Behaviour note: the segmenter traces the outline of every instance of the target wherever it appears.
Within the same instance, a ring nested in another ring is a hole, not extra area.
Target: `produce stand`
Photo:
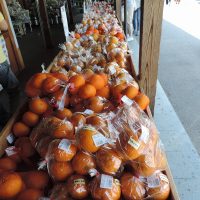
[[[17,110],[16,112],[11,118],[8,122],[7,124],[2,131],[0,135],[0,155],[1,157],[4,153],[4,150],[7,146],[8,145],[7,141],[7,137],[12,131],[13,124],[20,119],[22,115],[27,108],[27,104],[26,101],[22,103],[22,104]],[[167,164],[166,169],[164,172],[167,176],[169,180],[171,190],[170,195],[168,199],[171,200],[178,200],[180,199],[176,190],[176,187],[174,183],[173,179],[168,163]],[[136,75],[134,67],[132,60],[131,55],[129,55],[129,62],[132,73],[132,76],[136,79],[134,80],[138,80],[139,76]],[[52,63],[47,69],[48,72],[50,72],[52,68],[52,67],[57,59],[61,54],[61,51],[56,57]],[[147,107],[146,112],[150,119],[152,119],[152,115],[149,107]]]

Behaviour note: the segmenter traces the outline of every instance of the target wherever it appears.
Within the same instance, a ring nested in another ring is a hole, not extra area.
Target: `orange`
[[[125,38],[123,33],[118,32],[115,36],[121,41],[125,40],[123,39]]]
[[[62,89],[64,88],[60,89],[54,93],[52,94],[52,98],[53,102],[55,102],[57,106],[58,106],[58,105],[62,100],[62,98],[65,98],[63,99],[64,107],[67,107],[69,104],[69,97],[67,93],[64,97],[63,96],[64,94],[64,89]]]
[[[22,137],[18,138],[15,142],[15,146],[19,151],[19,155],[23,157],[23,158],[27,158],[33,156],[35,154],[35,150],[32,145],[30,141],[29,137]]]
[[[62,120],[65,119],[70,119],[72,115],[72,113],[69,109],[65,108],[62,110],[57,110],[55,114],[56,117]]]
[[[109,99],[110,97],[110,90],[109,86],[104,86],[106,87],[101,88],[103,89],[97,90],[96,95],[104,98]]]
[[[97,151],[96,156],[97,166],[105,173],[115,175],[116,171],[117,173],[121,165],[122,161],[120,157],[117,153],[117,152],[112,149],[108,147],[102,147]]]
[[[125,126],[122,126],[123,129],[119,136],[119,137],[116,144],[117,150],[123,154],[124,158],[128,160],[132,160],[137,158],[141,155],[144,150],[145,146],[145,143],[139,140],[140,132],[136,133],[135,133],[129,128]]]
[[[73,175],[69,177],[67,181],[67,185],[68,191],[71,197],[75,199],[82,199],[86,198],[89,194],[88,188],[88,184],[86,178],[84,176],[80,175]]]
[[[122,194],[125,199],[144,199],[145,197],[145,192],[146,194],[144,183],[139,179],[135,177],[130,173],[126,173],[121,177],[120,181],[121,185]]]
[[[96,113],[98,113],[102,112],[102,111],[104,107],[104,103],[102,99],[100,98],[102,97],[94,96],[96,97],[92,97],[87,100],[86,107],[91,110],[92,110]]]
[[[13,126],[13,133],[16,137],[20,137],[27,136],[29,134],[30,130],[30,128],[23,123],[21,122],[16,122]]]
[[[17,153],[16,151],[16,153],[8,156],[8,158],[9,158],[13,161],[18,164],[21,162],[21,158],[18,151]]]
[[[39,89],[41,89],[42,85],[44,81],[47,77],[46,73],[38,73],[34,75],[33,75],[31,79],[31,84],[34,88]]]
[[[53,131],[52,135],[53,137],[59,139],[60,137],[60,139],[64,138],[69,139],[74,139],[74,128],[72,123],[68,121],[64,121],[63,123],[62,120]]]
[[[109,52],[113,49],[117,47],[114,43],[109,43],[106,47],[106,51]]]
[[[62,140],[58,139],[53,141],[52,141],[49,148],[49,152],[48,152],[51,157],[52,157],[57,161],[62,162],[69,161],[75,156],[77,149],[77,147],[73,144],[70,145],[67,151],[63,150],[60,147],[59,149],[59,145]]]
[[[134,99],[137,95],[139,91],[136,87],[132,86],[128,86],[123,92],[123,95],[125,95],[130,99]]]
[[[46,136],[42,138],[41,138],[38,142],[36,146],[36,149],[39,154],[42,158],[45,158],[46,154],[47,155],[49,143],[54,139],[50,136]]]
[[[95,160],[93,156],[83,151],[79,151],[74,157],[72,161],[72,166],[75,172],[82,175],[87,175],[90,169],[95,169],[96,167],[96,165]]]
[[[83,76],[84,75],[78,74],[73,76],[69,79],[70,86],[69,91],[71,94],[76,94],[78,92],[79,88],[83,86],[85,84],[85,80]]]
[[[98,176],[97,176],[92,180],[90,189],[91,193],[93,199],[98,200],[119,200],[121,196],[121,190],[120,185],[118,180],[116,179],[113,180],[112,188],[111,189],[103,188],[100,187],[101,177],[102,175]]]
[[[96,94],[96,89],[93,85],[89,84],[86,84],[80,88],[79,91],[79,96],[84,99],[89,99],[87,98],[94,97]],[[103,80],[102,77],[101,79]]]
[[[106,123],[100,116],[95,115],[87,117],[86,122],[86,123],[91,125],[94,126],[105,127],[106,125]]]
[[[78,131],[76,137],[77,135],[77,141],[80,147],[84,150],[91,153],[95,153],[100,147],[101,146],[96,146],[93,139],[93,136],[97,134],[97,133],[96,129],[90,126],[86,126],[84,127]]]
[[[93,33],[93,31],[87,30],[85,34],[88,35],[94,34]]]
[[[89,83],[95,87],[96,89],[97,90],[98,90],[104,87],[105,85],[105,81],[103,77],[97,74],[94,74],[94,76],[93,74],[89,80]]]
[[[165,175],[161,172],[159,172],[157,173],[160,181],[160,185],[156,187],[152,188],[148,188],[147,192],[149,196],[153,198],[155,200],[164,200],[168,199],[170,192],[170,188],[169,181],[166,175]]]
[[[74,113],[71,118],[70,120],[74,127],[77,127],[85,124],[86,123],[86,119],[85,116],[80,113]]]
[[[21,191],[23,184],[23,182],[21,178],[18,173],[12,172],[5,172],[0,175],[0,199],[6,199],[13,198]]]
[[[72,95],[70,98],[69,103],[70,101],[70,105],[74,107],[75,106],[80,103],[81,103],[82,99],[77,95]]]
[[[150,102],[149,98],[144,94],[143,93],[139,93],[134,99],[134,100],[139,106],[142,110],[145,110],[148,106]]]
[[[84,77],[86,81],[90,79],[90,77],[95,73],[90,69],[84,69],[82,72]]]
[[[79,33],[75,33],[74,35],[76,39],[80,39],[81,37]]]
[[[64,83],[68,83],[69,78],[66,74],[57,72],[53,73],[51,75],[56,78],[60,80]]]
[[[48,163],[48,168],[50,176],[55,180],[53,181],[63,181],[67,179],[72,173],[73,175],[73,169],[70,162],[62,162],[54,161],[50,161],[49,165]]]
[[[48,108],[48,104],[47,103],[44,99],[36,98],[34,99],[32,99],[29,103],[29,107],[30,111],[31,111],[36,114],[40,115],[46,112]]]
[[[31,80],[29,80],[26,85],[25,88],[25,94],[29,97],[34,98],[32,97],[37,97],[41,95],[41,90],[33,87],[31,84]]]
[[[11,159],[7,157],[3,158],[0,158],[0,169],[7,170],[15,171],[17,167],[16,163]]]
[[[123,90],[125,90],[127,86],[126,83],[122,83],[122,84],[115,85],[112,89],[112,93],[115,99],[120,100],[121,100]]]
[[[41,190],[35,189],[27,189],[25,190],[18,195],[16,200],[37,200],[41,197],[43,196],[43,192]]]
[[[109,41],[112,45],[113,44],[117,45],[119,41],[117,37],[113,36],[112,35],[109,39]]]
[[[32,112],[28,111],[27,113],[26,111],[22,117],[22,120],[27,126],[32,127],[36,125],[39,121],[39,116],[36,114]]]
[[[53,77],[49,77],[45,80],[44,81],[42,85],[42,88],[44,92],[48,94],[49,93],[53,93],[59,90],[61,85],[61,81],[57,78]]]
[[[105,86],[106,85],[108,84],[108,75],[102,72],[98,73],[98,75],[99,75],[103,78]]]
[[[93,33],[94,31],[94,34],[99,34],[99,33],[98,29],[94,29]]]
[[[24,172],[20,174],[26,186],[26,188],[30,188],[35,189],[42,190],[48,186],[49,180],[49,174],[48,176],[47,172],[41,171],[27,171],[29,172]]]

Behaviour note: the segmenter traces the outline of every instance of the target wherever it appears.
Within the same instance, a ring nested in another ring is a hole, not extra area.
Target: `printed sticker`
[[[7,147],[5,150],[7,156],[11,156],[17,153],[16,151],[16,147],[14,146],[9,146],[11,147]]]
[[[113,179],[113,177],[108,175],[102,174],[101,177],[100,188],[108,189],[112,189]]]
[[[83,179],[77,179],[75,180],[74,181],[75,186],[76,185],[80,184],[81,185],[85,185],[85,180]]]
[[[127,105],[127,106],[131,106],[133,103],[133,101],[126,96],[125,94],[121,99],[121,101]]]
[[[136,141],[132,138],[130,138],[128,142],[128,144],[129,144],[134,148],[135,148],[137,151],[140,146],[140,143]]]
[[[70,141],[66,139],[62,139],[59,144],[58,147],[60,149],[66,151],[64,152],[69,152],[70,146],[71,146],[71,142]]]
[[[100,133],[98,133],[92,136],[92,137],[96,147],[98,147],[106,143],[107,143],[107,139]]]
[[[143,141],[144,141],[145,145],[148,141],[149,137],[149,129],[142,125],[141,124],[142,133],[140,137],[140,140]]]

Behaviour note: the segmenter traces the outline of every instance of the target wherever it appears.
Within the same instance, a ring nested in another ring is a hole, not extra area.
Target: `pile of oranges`
[[[75,33],[71,33],[68,41],[61,47],[62,51],[54,62],[50,72],[37,73],[30,78],[25,87],[25,92],[29,99],[26,112],[22,114],[18,121],[13,124],[12,135],[15,139],[9,143],[13,146],[9,146],[5,151],[5,156],[0,159],[0,199],[19,200],[37,200],[43,197],[54,199],[70,200],[75,199],[114,200],[124,199],[124,200],[152,198],[156,200],[164,200],[168,199],[170,192],[169,180],[163,172],[166,165],[166,160],[155,125],[144,112],[149,104],[149,98],[139,91],[139,86],[130,74],[129,53],[123,32],[115,16],[109,3],[103,2],[91,3],[90,12],[85,13],[81,24],[76,25]]]

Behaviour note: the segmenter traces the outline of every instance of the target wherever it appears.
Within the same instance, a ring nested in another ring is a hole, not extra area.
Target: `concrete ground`
[[[188,134],[200,154],[200,99],[200,50],[200,31],[199,27],[200,11],[200,6],[199,1],[191,0],[182,0],[180,5],[171,4],[170,6],[165,6],[161,45],[159,72],[159,80],[170,101]]]

